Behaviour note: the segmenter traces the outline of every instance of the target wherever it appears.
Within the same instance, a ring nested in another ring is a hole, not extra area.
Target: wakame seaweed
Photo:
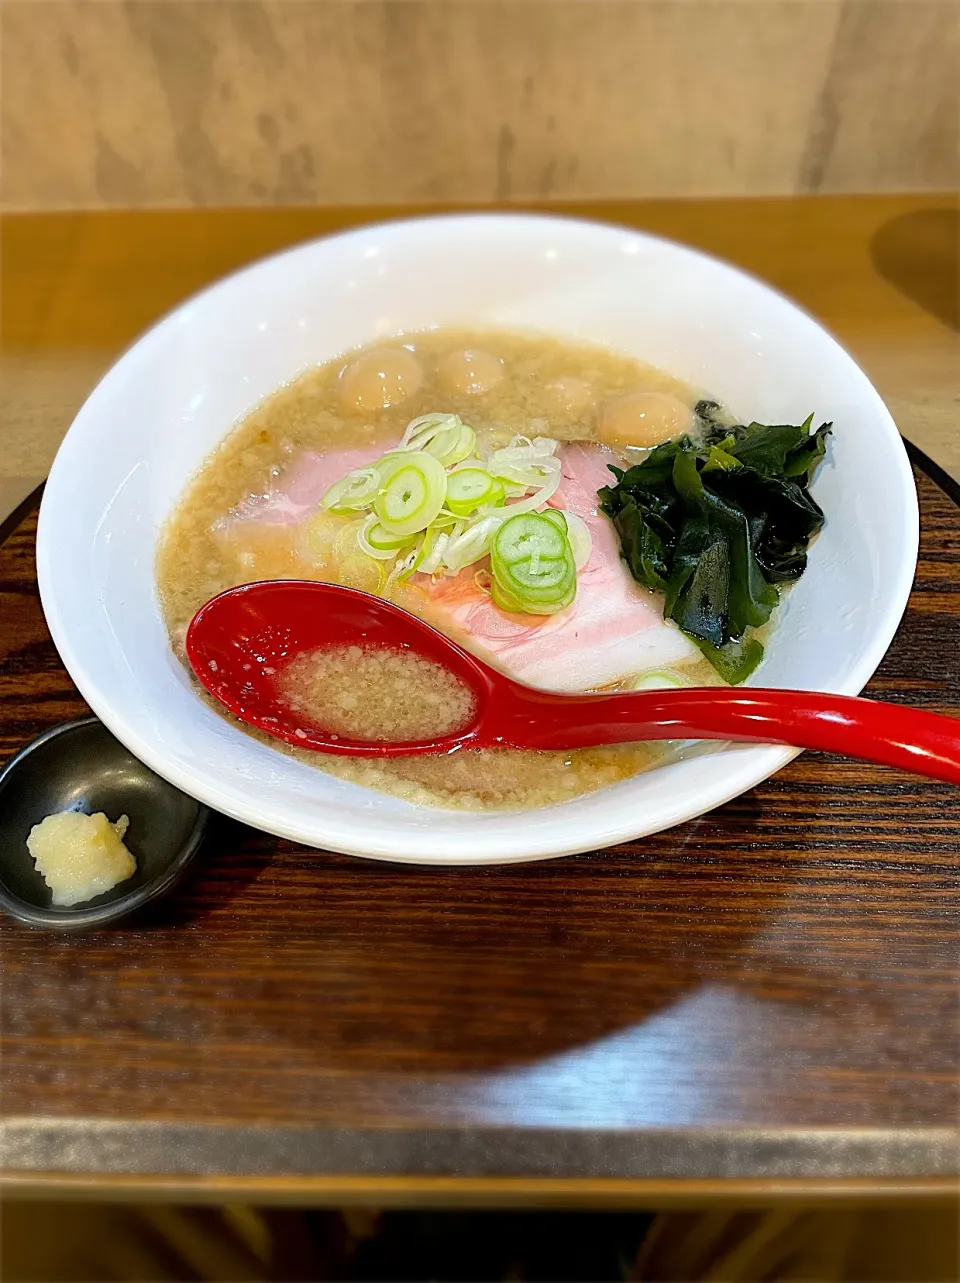
[[[718,405],[701,401],[696,414],[707,430],[699,443],[688,435],[655,448],[639,463],[625,470],[610,466],[617,483],[599,490],[600,507],[612,520],[620,538],[621,552],[637,582],[665,594],[665,616],[673,620],[698,646],[726,681],[737,685],[751,673],[763,657],[762,643],[744,634],[766,622],[778,600],[778,586],[798,579],[806,567],[808,543],[823,525],[825,515],[808,492],[808,484],[824,453],[832,425],[828,423],[811,432],[812,415],[803,425],[726,425],[717,421]]]

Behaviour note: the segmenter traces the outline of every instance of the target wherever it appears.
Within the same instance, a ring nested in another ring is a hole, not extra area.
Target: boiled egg
[[[694,417],[692,409],[676,397],[668,393],[653,391],[637,391],[606,403],[601,410],[597,431],[598,439],[606,445],[616,448],[651,448],[690,430]]]
[[[448,352],[438,363],[438,378],[444,389],[451,394],[468,395],[481,395],[493,389],[504,378],[504,363],[502,359],[486,351],[475,349]]]
[[[586,380],[570,376],[563,376],[545,385],[545,391],[557,409],[571,415],[580,415],[587,409],[594,395],[592,385]]]
[[[344,368],[341,374],[339,390],[341,403],[347,412],[368,412],[386,409],[399,404],[416,394],[423,382],[422,368],[415,355],[404,348],[378,348],[363,354]]]

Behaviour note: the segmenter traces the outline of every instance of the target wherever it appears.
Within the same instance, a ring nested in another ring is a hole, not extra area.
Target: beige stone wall
[[[0,203],[8,209],[324,202],[334,204],[671,196],[948,189],[957,185],[960,0],[0,0]]]

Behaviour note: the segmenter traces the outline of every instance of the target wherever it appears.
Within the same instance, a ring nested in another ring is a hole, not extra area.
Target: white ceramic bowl
[[[749,421],[798,422],[811,413],[835,422],[835,436],[812,489],[828,517],[805,574],[790,596],[754,683],[852,694],[861,691],[889,645],[908,598],[916,561],[919,519],[912,476],[895,424],[863,372],[824,330],[784,298],[739,271],[687,248],[617,227],[543,217],[467,215],[379,225],[304,245],[243,270],[185,303],[144,336],[108,373],[79,412],[54,462],[42,504],[37,551],[40,591],[49,627],[67,669],[84,697],[113,733],[151,768],[188,793],[235,818],[293,840],[363,856],[441,864],[519,861],[582,851],[649,834],[701,814],[749,788],[784,765],[794,753],[779,747],[728,748],[679,763],[554,807],[518,813],[470,813],[421,808],[338,780],[266,747],[224,720],[199,699],[168,645],[154,589],[154,552],[159,527],[210,450],[259,400],[308,367],[381,336],[445,325],[527,328],[605,344],[648,360],[709,391]]]

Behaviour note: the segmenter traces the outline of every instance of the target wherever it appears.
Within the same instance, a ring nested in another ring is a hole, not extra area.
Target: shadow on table
[[[960,330],[960,213],[956,208],[917,210],[890,220],[877,231],[871,241],[871,257],[876,270],[898,290],[952,329]]]
[[[186,886],[150,919],[94,935],[62,939],[17,931],[5,939],[6,982],[17,990],[18,1040],[3,1069],[10,1108],[27,1105],[47,1053],[42,1033],[53,1026],[72,1054],[58,1069],[57,1088],[76,1110],[100,1111],[121,1082],[135,1090],[137,1109],[209,1118],[391,1121],[433,1119],[611,1126],[772,1117],[818,1124],[868,1122],[879,1107],[891,1123],[940,1118],[949,1083],[933,1091],[924,1073],[947,1057],[951,1001],[943,929],[949,896],[946,866],[924,867],[921,894],[915,870],[878,869],[877,827],[890,824],[852,766],[832,763],[829,783],[809,756],[774,781],[683,827],[591,855],[525,865],[453,869],[395,865],[311,851],[225,822]],[[892,877],[902,877],[905,909],[885,910]],[[834,801],[831,816],[817,814],[823,789]],[[859,1075],[870,1089],[847,1090],[851,1075]],[[849,807],[836,806],[850,773]],[[883,791],[883,805],[896,815],[896,797]]]
[[[525,865],[467,868],[425,868],[359,860],[306,849],[227,824],[180,893],[141,924],[140,947],[161,968],[167,955],[185,1003],[194,980],[207,984],[208,1003],[200,1019],[208,1037],[294,1050],[293,1062],[344,1072],[475,1071],[536,1061],[612,1037],[738,973],[754,937],[768,933],[789,889],[792,871],[780,864],[775,875],[749,849],[772,838],[771,819],[758,797],[748,796],[679,830],[591,855]],[[166,1036],[177,1036],[178,1011],[169,1009],[164,1024]]]
[[[30,1043],[34,997],[60,1038],[76,1039],[76,1055],[62,1072],[89,1099],[129,1060],[140,1086],[172,1091],[175,1065],[180,1090],[209,1092],[195,1102],[200,1113],[223,1104],[216,1084],[229,1072],[280,1111],[373,1074],[389,1083],[530,1064],[645,1027],[653,1016],[695,1000],[694,1025],[707,987],[737,977],[756,937],[769,932],[796,873],[775,851],[779,820],[752,794],[678,830],[591,855],[525,865],[434,869],[358,860],[297,847],[224,821],[178,892],[143,918],[102,933],[67,938],[18,933],[5,941],[5,959]],[[8,1085],[29,1087],[30,1060],[8,1065]],[[723,1037],[727,1009],[710,1001],[709,1036]],[[617,1084],[610,1084],[608,1105],[616,1110]],[[693,1059],[714,1054],[705,1043]],[[144,1068],[157,1055],[158,1073]],[[670,1093],[666,1075],[656,1090]]]

